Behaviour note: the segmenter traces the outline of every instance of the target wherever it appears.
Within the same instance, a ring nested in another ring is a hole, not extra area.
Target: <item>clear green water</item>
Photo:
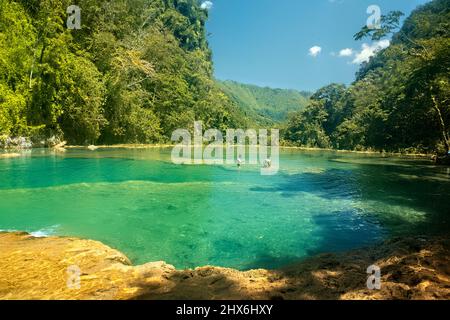
[[[246,269],[261,267],[274,268],[317,253],[345,250],[372,244],[389,236],[411,234],[448,234],[450,227],[450,168],[430,166],[427,162],[374,156],[323,152],[282,151],[281,156],[281,170],[277,176],[261,176],[258,167],[246,166],[240,170],[232,166],[175,166],[170,161],[170,149],[109,149],[96,151],[70,150],[62,154],[41,150],[33,150],[20,158],[0,160],[0,230],[27,230],[37,235],[51,234],[83,237],[101,241],[125,253],[135,264],[163,260],[180,268],[213,265]]]

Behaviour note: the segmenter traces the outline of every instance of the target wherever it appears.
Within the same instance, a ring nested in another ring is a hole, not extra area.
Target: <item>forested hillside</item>
[[[195,120],[203,120],[206,126],[213,128],[240,127],[245,126],[245,118],[227,97],[222,93],[213,80],[211,54],[205,37],[205,24],[208,12],[202,9],[197,0],[39,0],[0,0],[0,134],[3,138],[20,136],[31,137],[35,141],[41,141],[54,136],[74,144],[109,143],[146,143],[167,141],[175,128],[191,128]],[[74,3],[81,8],[81,30],[70,30],[66,27],[67,7]]]
[[[265,88],[252,85],[238,83],[234,81],[219,81],[219,86],[226,94],[246,115],[261,125],[267,125],[271,126],[275,124],[286,120],[289,113],[302,109],[308,105],[310,93],[293,90]]]
[[[370,38],[375,41],[392,37],[391,45],[362,65],[352,86],[332,84],[319,90],[308,99],[309,93],[244,85],[232,81],[218,82],[214,80],[211,53],[205,36],[205,24],[209,12],[201,8],[198,0],[0,0],[0,144],[9,137],[29,137],[37,144],[56,136],[52,141],[65,140],[72,144],[154,143],[168,141],[175,128],[191,128],[195,119],[205,121],[205,127],[222,129],[255,126],[276,127],[295,109],[282,131],[284,141],[297,145],[343,149],[396,151],[403,150],[444,153],[449,151],[450,100],[450,0],[435,0],[417,9],[399,26],[400,12],[393,12],[383,17],[383,29],[377,30],[363,29],[355,35],[355,39]],[[82,30],[70,30],[66,27],[67,7],[73,3],[81,8]]]
[[[369,30],[365,27],[355,35],[355,39],[369,38],[379,40],[393,35],[391,45],[362,66],[354,83],[349,87],[337,84],[332,84],[317,91],[312,97],[311,102],[305,110],[298,112],[290,118],[284,134],[285,139],[299,145],[319,147],[330,147],[342,149],[401,151],[412,151],[445,153],[449,151],[450,101],[450,0],[435,0],[416,9],[400,28],[399,21],[401,12],[392,12],[382,18],[383,29],[379,30]]]

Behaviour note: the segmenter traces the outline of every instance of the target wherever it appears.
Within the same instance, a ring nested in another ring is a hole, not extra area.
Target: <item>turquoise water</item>
[[[170,149],[100,149],[96,151],[69,150],[64,153],[36,149],[25,153],[20,158],[0,159],[0,230],[23,230],[38,235],[68,235],[99,240],[125,253],[135,264],[163,260],[180,268],[213,265],[242,269],[278,267],[321,252],[341,251],[372,244],[387,237],[411,234],[448,234],[450,227],[450,169],[446,167],[435,167],[424,161],[353,154],[285,150],[281,152],[279,175],[262,177],[257,166],[245,166],[240,170],[233,166],[176,166],[170,162]]]

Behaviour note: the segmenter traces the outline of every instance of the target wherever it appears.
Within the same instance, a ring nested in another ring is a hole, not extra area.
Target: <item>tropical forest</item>
[[[301,300],[450,300],[450,0],[0,0],[0,300],[154,300],[149,310],[180,318],[212,318],[220,313],[217,306],[197,301],[220,300],[222,316],[250,316],[302,310]],[[335,312],[342,304],[321,308],[321,302],[312,311],[331,310]],[[261,300],[265,302],[235,304],[235,300]],[[177,300],[176,304],[162,304],[160,300]],[[282,304],[280,300],[295,300],[296,304]]]

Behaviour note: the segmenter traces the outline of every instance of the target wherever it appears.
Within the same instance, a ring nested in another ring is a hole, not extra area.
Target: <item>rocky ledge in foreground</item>
[[[192,270],[180,271],[162,261],[133,267],[127,257],[99,242],[63,237],[35,238],[28,233],[11,233],[0,233],[0,299],[450,299],[450,289],[449,240],[441,238],[423,238],[393,239],[377,246],[341,254],[327,254],[318,256],[279,270],[254,270],[245,272],[217,267],[203,267]],[[367,267],[374,264],[382,268],[381,290],[367,290]],[[79,283],[73,278],[80,271]]]

